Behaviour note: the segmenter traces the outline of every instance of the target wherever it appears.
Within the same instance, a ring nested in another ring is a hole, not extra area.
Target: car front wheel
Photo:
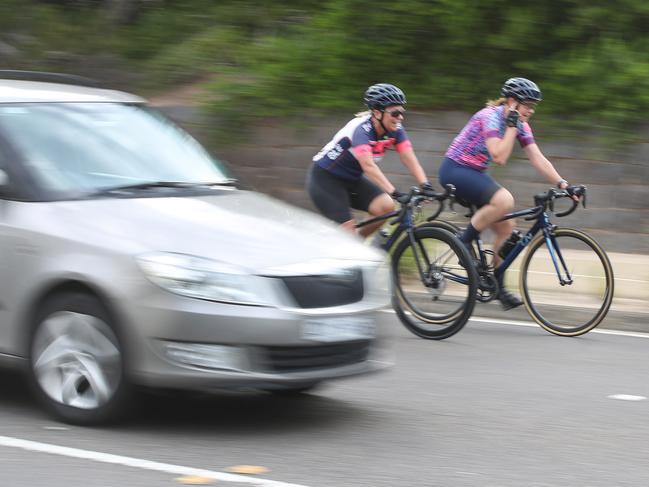
[[[115,332],[113,320],[103,304],[95,296],[79,293],[66,293],[53,296],[44,302],[37,313],[31,341],[29,368],[32,383],[37,395],[47,408],[63,421],[75,424],[97,424],[116,419],[125,411],[129,389],[124,373],[123,348]]]

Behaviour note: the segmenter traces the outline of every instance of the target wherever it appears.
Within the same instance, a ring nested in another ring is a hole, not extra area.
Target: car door
[[[23,276],[28,272],[25,265],[38,251],[37,242],[30,238],[25,230],[29,223],[26,217],[28,207],[38,204],[38,191],[25,169],[24,162],[21,156],[10,144],[4,133],[0,129],[0,360],[24,354],[22,349],[24,332],[21,328],[22,322],[18,317],[25,311],[24,304],[27,300]]]

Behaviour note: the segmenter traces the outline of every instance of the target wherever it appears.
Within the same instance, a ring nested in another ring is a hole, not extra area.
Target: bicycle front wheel
[[[523,260],[520,271],[520,283],[524,302],[529,313],[538,324],[551,333],[563,336],[578,336],[595,328],[605,317],[613,300],[614,286],[613,269],[605,252],[591,237],[580,231],[568,228],[560,228],[555,230],[548,243],[543,235],[536,236]]]
[[[423,338],[440,340],[451,336],[461,330],[473,312],[477,287],[477,274],[468,251],[458,238],[446,230],[428,227],[416,227],[411,234],[399,242],[392,255],[392,265],[394,284],[393,304],[398,316],[407,329]]]

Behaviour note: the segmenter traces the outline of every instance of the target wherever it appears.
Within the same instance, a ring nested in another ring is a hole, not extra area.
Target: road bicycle
[[[357,228],[385,220],[397,227],[389,234],[378,234],[383,240],[377,245],[390,254],[393,288],[392,303],[397,315],[407,329],[421,337],[440,340],[451,336],[461,330],[472,314],[478,288],[478,276],[469,252],[455,234],[442,228],[420,227],[415,226],[415,216],[426,202],[437,202],[439,206],[437,214],[441,213],[445,199],[452,198],[454,189],[452,185],[448,185],[442,193],[429,191],[423,192],[413,187],[398,209],[388,214],[367,219],[358,223]]]
[[[586,207],[586,186],[570,186],[564,190],[552,189],[534,196],[534,207],[507,214],[501,221],[521,217],[534,222],[529,230],[523,235],[515,231],[503,246],[502,262],[495,268],[493,264],[493,252],[485,248],[479,236],[470,247],[479,278],[478,302],[488,302],[496,298],[500,289],[499,283],[505,272],[522,252],[527,248],[519,269],[519,286],[524,304],[531,317],[543,328],[553,334],[564,336],[576,336],[584,334],[599,325],[608,313],[614,294],[614,278],[612,266],[606,253],[594,239],[584,232],[572,228],[558,227],[550,222],[549,211],[557,217],[567,216],[576,210],[580,202]],[[427,222],[420,224],[424,228],[441,228],[457,234],[462,230],[450,222],[429,218]],[[566,210],[555,212],[555,201],[562,198],[571,198],[572,206]],[[456,198],[459,204],[470,209],[466,216],[470,218],[476,210],[475,206]]]

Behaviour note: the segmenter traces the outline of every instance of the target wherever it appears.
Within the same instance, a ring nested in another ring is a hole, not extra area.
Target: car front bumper
[[[181,297],[161,290],[130,304],[127,331],[127,369],[130,379],[137,384],[158,388],[201,389],[278,388],[310,384],[326,380],[380,371],[393,363],[386,331],[390,317],[381,311],[386,305],[379,299],[367,299],[344,306],[316,309],[281,308],[232,305]]]

